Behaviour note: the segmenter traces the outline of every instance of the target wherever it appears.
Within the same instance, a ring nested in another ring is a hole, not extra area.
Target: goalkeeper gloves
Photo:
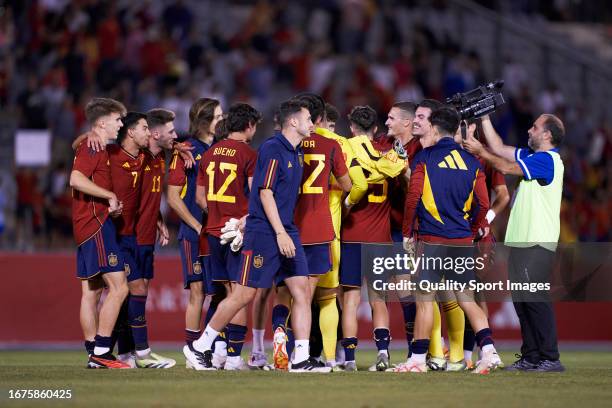
[[[238,230],[236,235],[230,245],[230,249],[234,252],[238,252],[241,248],[243,243],[243,234]]]
[[[232,242],[239,232],[238,229],[239,223],[239,219],[232,218],[226,222],[224,227],[221,230],[222,236],[221,234],[221,239],[220,244],[224,245],[230,242]]]

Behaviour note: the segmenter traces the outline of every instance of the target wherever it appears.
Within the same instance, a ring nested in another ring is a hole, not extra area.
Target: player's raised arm
[[[505,145],[503,141],[494,128],[492,123],[488,115],[486,115],[481,120],[484,136],[490,149],[494,154],[504,158],[510,161],[516,161],[515,155],[516,147],[512,146]]]
[[[517,175],[524,175],[518,162],[509,160],[499,155],[492,153],[486,148],[476,139],[472,136],[468,135],[466,140],[463,141],[462,145],[464,149],[491,164],[491,166],[504,175],[508,174]],[[516,149],[513,150],[512,154],[513,160]],[[506,150],[502,150],[508,153],[507,148]]]

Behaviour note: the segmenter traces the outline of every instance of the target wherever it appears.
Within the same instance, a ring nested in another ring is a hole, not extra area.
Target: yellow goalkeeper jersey
[[[338,141],[344,156],[345,162],[349,171],[349,176],[352,183],[352,187],[348,198],[351,205],[356,204],[364,196],[367,191],[368,185],[363,171],[356,158],[351,146],[346,138],[335,133],[327,129],[317,127],[314,132],[320,135]],[[338,239],[340,238],[340,230],[342,210],[342,190],[338,188],[335,179],[332,174],[332,187],[329,192],[330,196],[329,200],[334,230]]]

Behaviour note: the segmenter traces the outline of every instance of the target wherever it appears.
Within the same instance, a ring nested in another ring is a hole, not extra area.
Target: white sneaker
[[[249,358],[248,363],[249,368],[256,370],[268,370],[271,366],[273,370],[273,365],[268,364],[267,359],[267,355],[264,353],[252,353]]]
[[[173,359],[167,358],[155,353],[151,352],[148,356],[141,358],[137,356],[136,359],[136,366],[139,368],[145,368],[166,369],[174,367],[177,362]]]
[[[387,372],[406,373],[404,372],[419,373],[425,373],[428,371],[428,367],[426,363],[420,363],[409,359],[408,361],[399,364],[393,367],[386,370]]]
[[[119,354],[117,357],[118,360],[130,366],[130,368],[136,368],[136,356],[134,352],[129,352],[131,353]]]
[[[472,373],[477,374],[488,374],[498,368],[503,367],[503,364],[497,352],[495,351],[491,351],[487,352],[483,352],[482,359],[478,361]]]
[[[248,370],[250,369],[246,362],[239,356],[235,356],[237,357],[228,357],[225,362],[224,367],[225,371],[231,371]],[[213,356],[213,361],[214,359],[214,354]]]
[[[187,344],[183,348],[183,353],[186,359],[186,368],[190,369],[199,370],[217,370],[212,364],[212,352],[208,350],[204,352],[200,352],[194,349],[191,349]]]

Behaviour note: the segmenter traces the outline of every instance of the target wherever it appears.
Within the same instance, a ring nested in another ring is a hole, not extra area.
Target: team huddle
[[[275,134],[263,142],[257,152],[249,145],[263,116],[249,104],[235,103],[224,113],[218,100],[202,97],[191,106],[189,138],[178,144],[173,112],[156,108],[146,113],[128,112],[119,101],[95,97],[85,108],[91,131],[75,140],[75,160],[69,183],[73,189],[73,220],[77,251],[77,275],[83,283],[80,316],[90,368],[171,368],[177,362],[153,352],[149,346],[145,310],[149,282],[153,279],[155,245],[167,245],[170,234],[159,209],[163,193],[181,221],[178,234],[184,286],[190,293],[185,316],[185,345],[183,349],[187,368],[202,370],[270,369],[305,372],[357,371],[358,313],[364,280],[361,252],[364,245],[401,243],[412,254],[416,246],[427,256],[465,256],[472,251],[474,241],[493,243],[489,225],[508,204],[509,196],[503,175],[462,147],[457,111],[434,100],[395,103],[388,113],[386,135],[378,135],[376,111],[368,106],[355,106],[348,116],[351,138],[334,133],[339,112],[317,95],[304,92],[280,104],[274,118]],[[378,353],[369,371],[424,372],[432,370],[488,372],[504,366],[495,349],[484,300],[451,292],[442,301],[432,293],[398,293],[407,342],[407,359],[392,365],[388,352],[391,340],[389,307],[384,295],[367,286],[368,298],[372,313],[373,337]],[[263,334],[270,314],[273,328],[272,363],[268,362]],[[253,345],[249,359],[242,359],[250,303]],[[417,279],[440,282],[445,274],[435,268],[420,271]],[[440,309],[445,315],[449,344],[445,351],[442,335]],[[472,350],[477,344],[480,358],[472,362]],[[468,126],[469,140],[474,140],[475,125]],[[461,279],[474,279],[474,271],[467,271]],[[203,319],[202,312],[206,296],[210,304]],[[98,305],[104,288],[107,294],[99,310]],[[486,117],[481,126],[491,126]]]

